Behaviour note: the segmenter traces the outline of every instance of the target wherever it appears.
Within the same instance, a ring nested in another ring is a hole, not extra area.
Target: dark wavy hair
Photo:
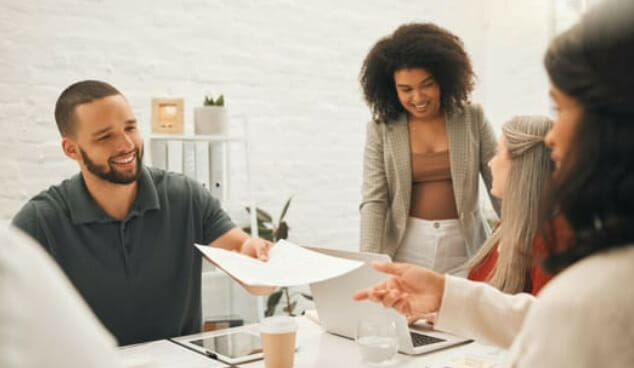
[[[394,33],[378,41],[370,51],[364,60],[360,74],[360,82],[363,89],[364,97],[371,110],[374,120],[378,122],[388,122],[396,119],[405,111],[398,99],[394,79],[394,72],[401,69],[422,68],[429,72],[439,85],[441,93],[440,107],[445,113],[452,113],[463,109],[474,86],[475,77],[470,60],[463,47],[463,43],[459,38],[448,31],[436,25],[429,23],[413,23],[400,26]]]
[[[634,74],[632,70],[634,59],[634,7],[631,2],[607,1],[589,11],[579,23],[553,40],[545,55],[544,62],[551,81],[556,87],[577,101],[582,106],[582,116],[574,132],[571,151],[567,153],[546,197],[542,214],[542,219],[558,210],[565,216],[575,234],[572,243],[562,251],[560,246],[549,242],[549,254],[544,264],[547,271],[556,272],[583,258],[602,251],[634,244]],[[545,229],[546,239],[551,231]]]

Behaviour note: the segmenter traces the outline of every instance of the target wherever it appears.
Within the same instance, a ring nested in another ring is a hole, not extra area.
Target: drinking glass
[[[398,349],[398,337],[396,323],[392,320],[366,320],[362,319],[357,323],[356,330],[355,339],[360,348],[362,360],[363,362],[375,367],[383,367],[392,365]]]

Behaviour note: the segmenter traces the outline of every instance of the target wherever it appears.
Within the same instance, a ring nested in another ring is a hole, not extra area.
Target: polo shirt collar
[[[75,225],[93,223],[102,223],[119,221],[109,216],[102,208],[98,206],[91,196],[86,188],[84,179],[81,173],[74,176],[70,179],[68,198],[72,223]],[[125,220],[133,216],[140,215],[150,210],[155,210],[160,209],[159,196],[155,185],[148,168],[143,166],[139,177],[137,195]]]

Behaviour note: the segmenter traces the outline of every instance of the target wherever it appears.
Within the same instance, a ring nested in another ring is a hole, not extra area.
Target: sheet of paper
[[[169,368],[176,367],[199,368],[205,368],[226,367],[227,365],[198,353],[192,351],[167,340],[156,341],[120,348],[119,352],[125,366],[129,368]]]
[[[496,362],[485,359],[472,357],[462,358],[455,360],[450,363],[448,367],[455,368],[491,368],[495,366]]]
[[[444,353],[430,354],[425,364],[430,368],[492,368],[499,367],[504,360],[506,355],[506,350],[495,347],[474,342],[473,343],[465,345],[458,349],[449,349],[444,351]]]
[[[284,240],[279,240],[269,251],[269,262],[263,262],[238,253],[212,247],[196,245],[206,258],[228,274],[238,280],[248,285],[283,286],[297,286],[325,280],[345,274],[361,266],[363,262],[339,258],[311,251]]]

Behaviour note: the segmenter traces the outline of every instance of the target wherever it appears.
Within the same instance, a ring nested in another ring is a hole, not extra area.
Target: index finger
[[[385,283],[380,283],[376,285],[359,291],[353,295],[353,300],[359,301],[368,299],[376,302],[377,297],[382,297],[387,291],[385,288]]]
[[[262,241],[261,246],[256,246],[255,249],[257,258],[261,260],[262,261],[268,261],[268,250],[270,246],[271,243],[267,241]]]
[[[405,263],[388,263],[372,262],[372,267],[381,272],[397,276],[401,276],[407,267],[408,265]]]
[[[355,293],[352,298],[356,301],[360,301],[369,299],[370,295],[370,290],[372,289],[365,289]]]

